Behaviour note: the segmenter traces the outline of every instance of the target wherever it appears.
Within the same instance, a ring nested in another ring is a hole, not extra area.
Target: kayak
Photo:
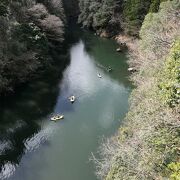
[[[55,121],[59,120],[64,119],[64,115],[57,115],[52,117],[51,116],[51,121]]]

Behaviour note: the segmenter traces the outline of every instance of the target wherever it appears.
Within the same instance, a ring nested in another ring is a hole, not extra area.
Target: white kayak
[[[70,98],[69,96],[69,99],[71,103],[75,102],[76,99],[75,96],[71,96]]]
[[[97,77],[98,76],[100,78],[102,78],[101,74],[98,73]]]

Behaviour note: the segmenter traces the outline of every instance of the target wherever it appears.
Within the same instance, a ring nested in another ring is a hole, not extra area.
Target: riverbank
[[[100,147],[101,157],[100,161],[95,159],[97,170],[97,174],[99,178],[108,180],[121,179],[125,180],[132,179],[140,180],[143,179],[161,179],[166,178],[175,180],[179,180],[180,174],[179,170],[180,168],[179,157],[180,153],[179,149],[180,145],[180,138],[179,134],[180,128],[180,90],[179,86],[180,82],[179,77],[180,58],[179,54],[180,50],[179,29],[178,28],[179,18],[174,14],[179,13],[177,1],[162,3],[160,8],[161,10],[157,13],[147,15],[140,32],[140,40],[138,40],[137,44],[131,43],[131,39],[118,35],[117,40],[121,42],[126,41],[129,46],[131,50],[129,54],[130,59],[129,64],[139,70],[131,75],[132,79],[136,87],[133,91],[130,98],[130,108],[123,125],[120,128],[116,136],[109,139]],[[173,23],[173,30],[170,28]]]
[[[120,34],[116,36],[115,39],[120,46],[122,45],[120,44],[125,44],[123,45],[127,46],[128,50],[128,52],[135,51],[137,47],[138,39],[138,38],[132,36],[121,34]]]

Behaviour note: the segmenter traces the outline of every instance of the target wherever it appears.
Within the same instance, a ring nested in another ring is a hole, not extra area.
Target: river
[[[112,40],[100,38],[87,31],[78,30],[77,34],[73,33],[68,36],[67,44],[69,43],[66,54],[59,53],[55,66],[46,72],[44,76],[18,89],[18,93],[6,98],[1,99],[0,108],[0,179],[17,180],[96,180],[94,164],[90,161],[91,153],[96,153],[103,137],[109,137],[114,134],[122,122],[128,109],[128,99],[132,86],[128,79],[127,62],[125,55],[116,52],[117,44]],[[50,117],[59,113],[64,115],[64,120],[56,122],[50,122]],[[73,105],[67,99],[72,95],[76,95],[77,99]],[[64,68],[61,74],[62,68],[58,63],[63,60],[68,62]],[[112,72],[107,71],[108,66],[112,67]],[[101,74],[102,78],[97,77],[98,72]]]

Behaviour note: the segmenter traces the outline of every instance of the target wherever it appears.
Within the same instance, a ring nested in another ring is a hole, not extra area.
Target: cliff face
[[[43,69],[49,63],[51,58],[48,53],[49,53],[49,45],[53,42],[62,43],[64,34],[64,24],[65,18],[64,11],[61,0],[43,1],[44,2],[33,0],[18,1],[14,1],[0,0],[0,25],[1,23],[0,32],[0,93],[13,90],[13,87],[20,83],[30,79],[37,69]]]

